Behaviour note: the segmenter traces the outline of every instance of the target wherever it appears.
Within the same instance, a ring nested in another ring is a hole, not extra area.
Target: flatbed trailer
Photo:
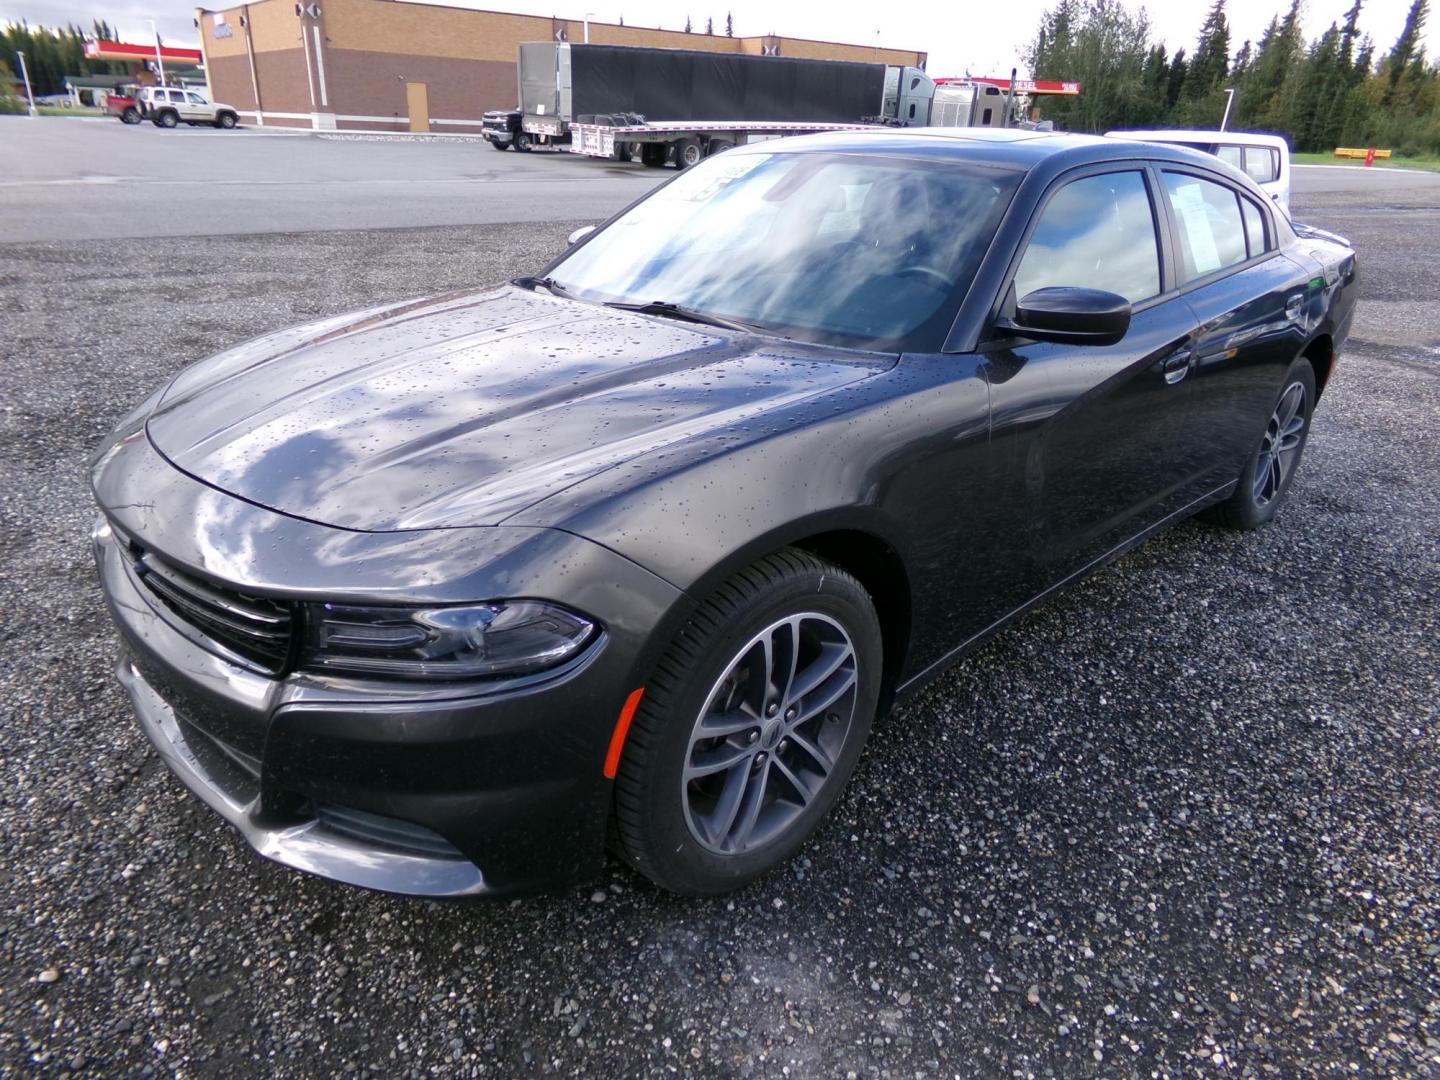
[[[863,130],[880,125],[865,123],[816,123],[793,121],[762,122],[746,121],[657,121],[631,125],[569,124],[569,141],[560,147],[572,153],[615,160],[640,160],[648,165],[663,165],[671,155],[679,167],[689,167],[704,157],[735,146],[789,136],[826,132]]]

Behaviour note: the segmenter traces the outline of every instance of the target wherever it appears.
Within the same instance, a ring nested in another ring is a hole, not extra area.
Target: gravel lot
[[[1361,246],[1367,304],[1320,414],[1291,502],[1274,527],[1244,538],[1189,523],[1164,535],[1000,636],[880,727],[835,817],[792,869],[728,900],[676,900],[617,867],[589,888],[498,904],[446,905],[362,894],[265,865],[174,781],[147,746],[110,674],[115,646],[91,571],[83,458],[114,420],[183,363],[260,331],[390,298],[499,279],[536,266],[576,223],[521,230],[494,227],[0,246],[0,612],[0,747],[8,777],[0,801],[6,858],[0,876],[0,1072],[49,1075],[724,1076],[1440,1075],[1440,664],[1435,603],[1440,586],[1440,322],[1433,240],[1440,228],[1434,195],[1404,209],[1353,209],[1353,198],[1318,202],[1311,220],[1351,235]]]

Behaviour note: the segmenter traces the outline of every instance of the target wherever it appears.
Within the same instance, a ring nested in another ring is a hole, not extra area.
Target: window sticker
[[[1200,182],[1174,184],[1172,188],[1172,200],[1184,226],[1196,275],[1202,276],[1222,267],[1210,221],[1209,211]]]

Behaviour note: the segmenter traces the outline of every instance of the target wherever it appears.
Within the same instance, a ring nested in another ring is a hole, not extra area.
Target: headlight
[[[419,609],[314,605],[310,606],[303,664],[312,668],[416,679],[452,679],[532,673],[558,665],[580,652],[598,631],[594,623],[560,606],[537,601],[521,600],[466,606]]]

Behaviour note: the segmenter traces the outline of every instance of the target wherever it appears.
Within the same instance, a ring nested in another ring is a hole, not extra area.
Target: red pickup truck
[[[143,116],[143,109],[137,97],[139,90],[138,85],[128,84],[117,88],[108,95],[105,106],[107,114],[116,117],[126,124],[139,124]]]

